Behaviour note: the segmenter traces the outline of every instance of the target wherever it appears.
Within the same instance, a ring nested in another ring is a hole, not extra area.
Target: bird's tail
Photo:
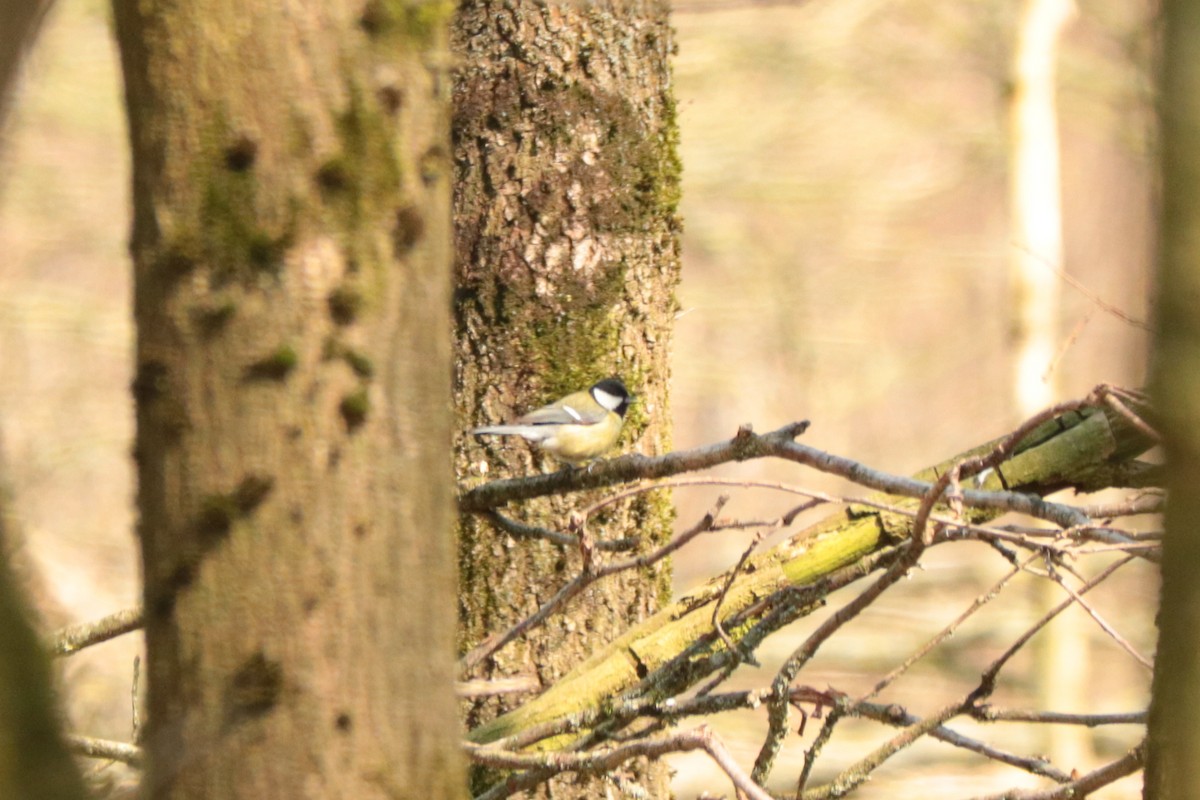
[[[545,426],[525,425],[497,425],[474,428],[468,432],[472,435],[517,435],[531,439],[541,438],[546,432],[539,428]]]

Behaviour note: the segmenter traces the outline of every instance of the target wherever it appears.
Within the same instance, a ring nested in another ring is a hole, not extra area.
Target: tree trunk
[[[0,134],[3,134],[3,127],[10,109],[20,67],[24,56],[31,47],[52,4],[52,0],[4,0],[0,5]]]
[[[659,453],[669,448],[668,354],[679,270],[679,162],[668,58],[674,46],[665,3],[646,1],[550,4],[469,0],[460,6],[453,35],[460,66],[455,87],[457,402],[459,428],[504,420],[608,376],[617,374],[639,398],[627,418],[619,450]],[[542,541],[513,538],[469,517],[460,528],[461,644],[463,650],[533,612],[581,568],[579,554]],[[593,587],[560,616],[500,652],[480,669],[482,676],[535,675],[548,686],[582,658],[655,609],[670,591],[669,566],[623,574]],[[467,482],[558,467],[520,439],[465,440],[457,450],[458,475]],[[647,549],[669,537],[672,521],[670,498],[658,493],[637,497],[589,521],[588,533],[597,539],[636,536]],[[561,529],[571,509],[583,508],[588,498],[572,498],[511,509],[513,515]],[[467,715],[472,727],[513,706],[514,700],[476,702]],[[665,796],[665,770],[659,767],[637,779],[658,796]],[[553,796],[572,796],[559,786]]]
[[[197,3],[161,5],[115,0],[115,13],[133,145],[138,497],[145,589],[149,705],[147,798],[460,798],[463,788],[452,680],[454,568],[450,463],[449,180],[448,83],[443,72],[450,6],[441,2]]]
[[[1021,421],[1061,400],[1056,357],[1060,342],[1061,273],[1064,269],[1062,195],[1056,78],[1061,34],[1075,12],[1074,0],[1024,0],[1018,18],[1010,112],[1010,217],[1014,243],[1010,251],[1011,284],[1013,289],[1014,407]],[[1056,621],[1034,641],[1038,707],[1076,712],[1088,708],[1088,631],[1081,612]],[[1040,743],[1054,763],[1067,769],[1086,769],[1092,759],[1090,733],[1081,726],[1043,726]],[[1051,581],[1040,581],[1033,588],[1038,617],[1062,601],[1062,589]]]
[[[82,800],[86,795],[80,773],[69,753],[58,729],[59,719],[51,687],[51,673],[47,658],[34,630],[31,614],[22,599],[18,581],[9,563],[11,540],[14,536],[8,480],[0,459],[0,797],[27,800]]]
[[[1200,386],[1196,381],[1200,371],[1200,256],[1196,238],[1200,225],[1200,150],[1196,146],[1200,125],[1200,6],[1189,0],[1164,1],[1163,78],[1160,103],[1162,131],[1162,210],[1153,383],[1156,405],[1162,416],[1168,494],[1162,564],[1163,580],[1158,618],[1159,637],[1149,722],[1145,796],[1157,800],[1179,800],[1196,797],[1200,787],[1200,509]]]
[[[20,567],[9,563],[20,558],[21,545],[16,525],[6,464],[0,450],[0,796],[32,800],[80,800],[86,796],[83,781],[58,729],[59,717],[54,701],[49,663],[34,628],[33,614],[22,598],[21,584],[30,582],[32,576],[22,576]],[[22,57],[30,49],[50,4],[49,0],[16,0],[0,5],[0,144]]]

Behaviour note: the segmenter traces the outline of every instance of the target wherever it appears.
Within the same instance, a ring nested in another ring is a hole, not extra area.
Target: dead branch
[[[62,628],[51,636],[47,645],[49,652],[56,656],[69,655],[89,647],[141,628],[144,619],[141,606],[116,612],[100,619]]]

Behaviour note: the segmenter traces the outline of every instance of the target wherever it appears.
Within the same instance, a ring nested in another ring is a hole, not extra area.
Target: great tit
[[[537,444],[543,450],[561,461],[577,466],[597,458],[616,444],[620,434],[625,414],[633,398],[618,378],[608,378],[598,382],[587,390],[571,394],[555,402],[529,412],[510,424],[480,427],[469,431],[474,435],[517,435]]]

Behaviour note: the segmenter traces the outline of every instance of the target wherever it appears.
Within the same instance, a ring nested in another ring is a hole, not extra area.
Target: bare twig
[[[510,776],[479,796],[475,800],[498,800],[537,785],[554,775],[569,772],[593,774],[609,771],[631,759],[639,757],[658,758],[670,753],[703,750],[718,764],[734,784],[735,789],[753,800],[772,800],[771,796],[748,776],[730,755],[717,735],[703,725],[693,730],[635,741],[614,747],[587,753],[529,753],[501,750],[492,745],[482,746],[468,743],[464,744],[467,754],[475,763],[499,769],[524,769],[529,771]]]
[[[756,667],[760,666],[752,652],[744,651],[733,643],[720,621],[720,611],[727,593],[744,564],[762,539],[762,533],[756,535],[739,559],[735,566],[730,570],[714,605],[712,616],[712,623],[716,632],[729,651],[737,657],[736,661],[742,661]]]
[[[1151,330],[1149,324],[1133,316],[1116,306],[1103,300],[1085,285],[1073,276],[1052,262],[1043,255],[1035,252],[1023,243],[1013,242],[1013,247],[1038,260],[1065,282],[1089,300],[1097,307],[1109,314],[1134,327],[1147,331]]]
[[[141,725],[139,695],[140,687],[140,655],[134,657],[133,666],[133,673],[131,685],[131,732],[132,740],[135,744],[141,742]]]
[[[1070,598],[1051,609],[1024,633],[999,657],[985,670],[977,687],[968,697],[969,704],[974,705],[992,693],[995,687],[995,681],[1001,669],[1038,631],[1074,602],[1074,598]],[[1102,582],[1113,573],[1133,560],[1134,556],[1128,556],[1115,562],[1085,584],[1077,591],[1077,595],[1083,595]]]
[[[687,451],[678,451],[655,457],[630,454],[599,463],[587,470],[561,470],[554,473],[496,480],[471,489],[459,496],[459,510],[465,513],[482,513],[508,502],[516,502],[552,494],[560,494],[640,480],[654,479],[707,468],[723,463],[773,456],[803,464],[824,472],[844,477],[866,487],[891,494],[912,497],[924,497],[932,487],[928,482],[881,472],[851,459],[832,455],[792,440],[807,428],[806,421],[791,424],[765,435],[754,434],[748,426],[741,428],[732,440]],[[1088,520],[1074,508],[1018,492],[971,489],[963,492],[963,503],[968,506],[1017,512],[1049,520],[1064,527],[1086,524]],[[996,465],[1011,455],[1022,439],[1041,424],[1057,415],[1086,408],[1091,398],[1062,404],[1037,415],[997,444],[989,458],[980,460],[980,469]]]
[[[68,747],[71,752],[88,757],[121,762],[135,767],[143,765],[143,753],[141,748],[132,744],[74,734],[68,734],[66,738]]]
[[[997,709],[987,705],[973,707],[971,713],[975,719],[985,722],[1029,722],[1033,723],[1079,725],[1091,727],[1120,724],[1146,724],[1148,716],[1147,711],[1106,714],[1078,714],[1030,710],[1008,709]]]
[[[1072,588],[1065,581],[1055,570],[1051,570],[1050,576],[1097,624],[1107,635],[1140,664],[1148,670],[1153,671],[1153,663],[1139,652],[1129,641],[1122,636],[1086,601]]]
[[[999,794],[978,798],[975,800],[1072,800],[1086,796],[1107,785],[1142,768],[1145,756],[1145,743],[1143,742],[1124,756],[1108,764],[1065,784],[1041,790],[1010,790]]]
[[[766,783],[788,728],[789,709],[787,699],[787,691],[799,671],[815,654],[821,645],[836,631],[859,614],[917,563],[929,541],[926,528],[929,515],[952,479],[951,472],[939,478],[923,499],[917,513],[911,538],[899,558],[871,585],[823,623],[792,653],[779,670],[772,684],[774,695],[769,704],[768,731],[755,762],[752,775],[757,782]]]
[[[682,547],[697,536],[711,530],[719,512],[728,501],[728,496],[720,496],[710,511],[693,527],[675,536],[671,541],[650,553],[631,557],[599,567],[586,563],[583,571],[564,586],[535,612],[519,621],[502,634],[487,639],[460,659],[460,671],[467,672],[515,639],[545,620],[592,584],[604,578],[622,571],[644,567],[659,561]],[[573,537],[578,542],[583,542],[583,537]]]
[[[838,704],[831,709],[813,742],[806,750],[802,769],[798,778],[796,796],[802,796],[816,761],[824,747],[831,738],[836,726],[845,715],[844,704]]]
[[[50,653],[56,656],[69,655],[91,646],[142,628],[143,616],[141,606],[123,610],[94,621],[69,626],[61,629],[51,636],[47,645]]]
[[[913,665],[940,644],[954,634],[965,621],[987,603],[994,599],[1013,577],[1019,574],[1024,566],[1036,558],[1038,554],[1031,554],[1020,564],[1015,566],[983,594],[979,595],[963,613],[929,640],[903,662],[877,682],[871,690],[856,701],[856,705],[864,703],[877,695]]]
[[[1124,400],[1129,399],[1140,403],[1144,398],[1136,394],[1132,394],[1118,387],[1104,385],[1102,397],[1105,405],[1121,416],[1135,428],[1150,440],[1156,442],[1161,442],[1161,435],[1139,415],[1127,406]]]
[[[1053,356],[1042,375],[1041,380],[1048,383],[1050,378],[1054,374],[1062,360],[1070,349],[1074,345],[1089,323],[1094,313],[1094,309],[1088,309],[1062,341]]]
[[[1070,781],[1070,776],[1055,767],[1043,758],[1018,756],[966,736],[942,725],[929,731],[929,735],[943,742],[978,754],[995,761],[1060,782]],[[885,705],[873,703],[857,703],[852,710],[853,715],[871,719],[891,725],[914,726],[921,722],[920,718],[895,705]],[[976,709],[972,707],[967,711],[976,717]]]
[[[844,770],[828,784],[803,794],[803,800],[827,800],[844,796],[867,780],[872,772],[892,756],[913,743],[919,738],[933,731],[950,719],[966,712],[969,706],[959,703],[954,703],[944,707],[941,711],[905,728],[902,732],[888,741],[864,758]]]
[[[1123,501],[1118,503],[1093,505],[1081,507],[1081,511],[1093,519],[1107,519],[1119,517],[1159,513],[1165,510],[1166,502],[1166,497],[1164,493],[1157,491],[1143,491],[1135,494]]]

